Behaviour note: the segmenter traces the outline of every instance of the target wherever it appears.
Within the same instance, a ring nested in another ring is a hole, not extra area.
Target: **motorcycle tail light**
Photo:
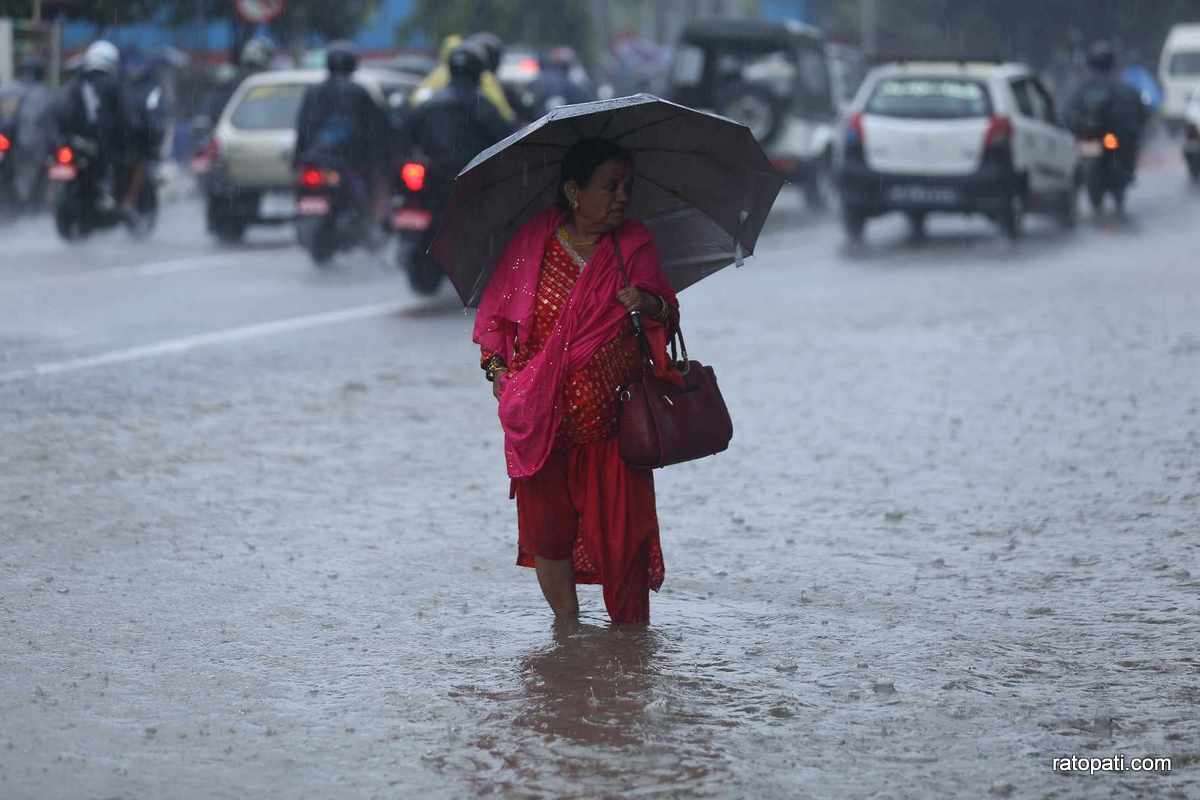
[[[403,165],[401,172],[402,179],[405,185],[410,191],[415,193],[422,191],[425,183],[426,175],[426,168],[422,163],[410,162]]]
[[[1009,144],[1013,134],[1013,129],[1011,121],[1006,117],[1000,116],[996,116],[991,118],[984,140],[984,148],[987,149],[998,146],[1004,146]]]
[[[3,134],[0,134],[0,153],[8,152],[11,148],[12,143],[9,137]]]
[[[70,165],[74,160],[74,153],[71,147],[67,146],[61,146],[56,153],[56,162],[62,165]]]
[[[1114,151],[1119,148],[1119,139],[1114,133],[1106,133],[1102,140],[1105,150]]]
[[[301,186],[307,189],[317,189],[324,185],[325,181],[325,177],[321,171],[315,168],[304,168],[300,174],[300,182]]]

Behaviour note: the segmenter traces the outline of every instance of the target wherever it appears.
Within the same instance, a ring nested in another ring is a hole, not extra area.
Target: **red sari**
[[[518,566],[533,567],[535,556],[554,559],[572,558],[577,584],[603,584],[605,605],[614,623],[648,623],[650,590],[659,590],[665,573],[660,545],[652,472],[630,469],[620,457],[617,444],[618,387],[637,378],[642,368],[639,345],[627,320],[615,336],[596,348],[582,366],[567,373],[562,389],[563,414],[546,461],[533,475],[513,480],[513,491],[518,503]],[[545,242],[528,329],[514,348],[509,364],[510,380],[538,355],[552,335],[582,270],[605,268],[603,264],[583,263],[554,230]],[[495,354],[484,345],[482,356],[485,363]],[[670,301],[671,322],[675,320],[676,306]]]

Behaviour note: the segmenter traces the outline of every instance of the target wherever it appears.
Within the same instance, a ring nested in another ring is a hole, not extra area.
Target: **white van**
[[[1174,25],[1168,35],[1162,51],[1158,76],[1164,92],[1164,101],[1161,114],[1171,123],[1177,124],[1183,120],[1192,94],[1200,92],[1200,23]]]

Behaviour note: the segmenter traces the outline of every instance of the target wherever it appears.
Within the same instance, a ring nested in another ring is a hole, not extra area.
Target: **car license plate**
[[[1079,142],[1078,147],[1079,153],[1082,157],[1091,158],[1099,157],[1102,153],[1103,148],[1101,142],[1097,140],[1084,140]]]
[[[913,205],[953,205],[959,201],[959,194],[955,189],[944,187],[912,185],[899,185],[891,188],[888,194],[889,200],[894,203]]]
[[[48,176],[51,180],[58,181],[70,181],[74,180],[77,174],[75,167],[70,165],[56,164],[49,168]]]
[[[300,215],[305,216],[322,216],[327,214],[330,209],[330,204],[329,199],[323,196],[304,196],[299,199],[297,203],[297,210]]]
[[[272,219],[287,218],[293,216],[296,210],[296,201],[292,194],[285,192],[269,192],[263,194],[260,200],[259,211],[261,218]]]
[[[432,223],[432,213],[427,209],[404,208],[395,211],[392,220],[393,226],[396,230],[419,231],[426,231]]]

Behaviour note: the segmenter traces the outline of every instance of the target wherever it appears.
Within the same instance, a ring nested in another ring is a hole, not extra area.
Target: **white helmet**
[[[102,39],[91,44],[87,49],[84,56],[83,65],[84,71],[89,72],[96,71],[111,74],[116,74],[119,68],[120,54],[118,48],[109,42]]]

